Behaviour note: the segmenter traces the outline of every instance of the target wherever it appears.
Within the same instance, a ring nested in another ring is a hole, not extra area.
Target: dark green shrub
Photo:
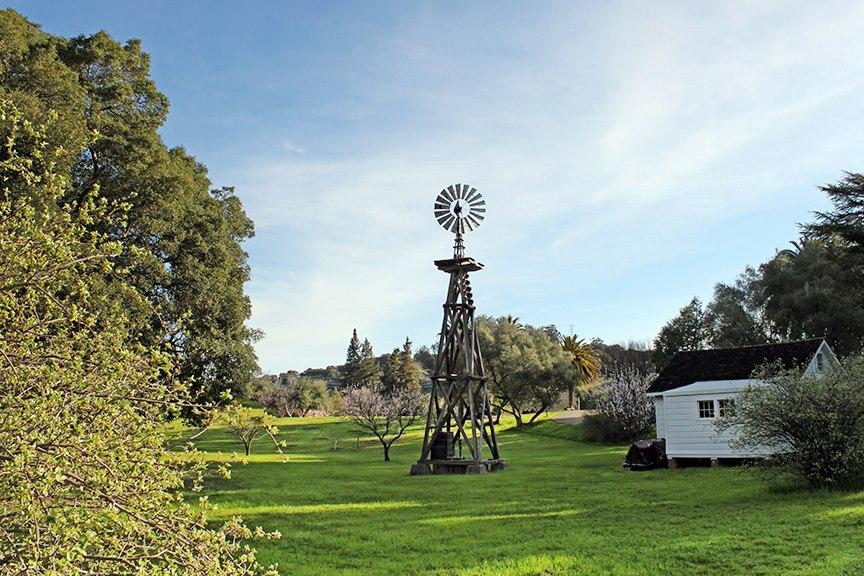
[[[736,438],[731,441],[733,447],[746,451],[773,450],[774,456],[765,462],[775,469],[790,473],[805,480],[813,487],[850,487],[864,485],[864,358],[855,358],[817,378],[803,376],[800,370],[779,371],[767,369],[758,374],[764,384],[747,388],[741,392],[736,402],[735,414],[719,423],[719,427],[736,432]]]

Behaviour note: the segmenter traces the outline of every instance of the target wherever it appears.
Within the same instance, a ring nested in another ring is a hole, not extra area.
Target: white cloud
[[[235,177],[260,236],[254,247],[268,254],[268,268],[256,271],[251,287],[255,324],[268,334],[257,349],[267,370],[340,362],[351,327],[381,337],[380,349],[399,342],[409,327],[435,325],[445,281],[430,262],[447,254],[450,241],[431,219],[431,202],[440,187],[458,181],[470,182],[488,197],[490,218],[468,240],[471,251],[494,263],[481,279],[493,300],[507,294],[518,308],[532,306],[518,295],[541,295],[573,270],[591,271],[599,282],[647,260],[673,259],[692,230],[746,213],[777,199],[788,182],[800,180],[803,171],[826,154],[800,140],[821,116],[842,106],[862,111],[849,97],[864,84],[862,8],[854,4],[710,5],[648,6],[638,3],[586,15],[580,4],[564,4],[557,12],[520,20],[497,14],[487,26],[471,26],[488,15],[469,15],[459,26],[472,29],[471,37],[434,34],[455,19],[429,13],[379,44],[368,82],[355,87],[362,99],[346,103],[346,110],[366,115],[363,129],[352,135],[362,153],[332,157],[316,156],[287,141],[282,146],[292,157],[248,159]],[[808,160],[781,157],[792,139],[800,143],[790,151]],[[390,117],[390,109],[412,120],[402,124]],[[757,150],[763,162],[746,162]],[[285,253],[284,268],[274,257]]]
[[[285,151],[294,154],[304,154],[306,151],[305,147],[290,141],[284,141],[280,144],[280,148]]]

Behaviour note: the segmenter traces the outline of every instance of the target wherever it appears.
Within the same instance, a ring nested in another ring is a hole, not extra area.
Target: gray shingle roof
[[[664,392],[702,381],[747,379],[762,364],[778,362],[785,368],[802,367],[810,361],[817,351],[824,339],[819,338],[785,343],[742,347],[679,352],[671,360],[667,367],[663,369],[648,389],[649,393]]]

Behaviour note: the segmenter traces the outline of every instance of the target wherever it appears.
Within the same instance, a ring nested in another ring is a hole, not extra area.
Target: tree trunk
[[[571,383],[572,384],[568,384],[568,409],[574,409],[574,390],[575,386]]]
[[[516,427],[520,429],[523,428],[524,425],[522,417],[521,411],[517,410],[514,407],[514,410],[510,413],[512,413],[515,419],[516,423]]]
[[[243,444],[245,445],[245,452],[246,456],[249,456],[251,452],[251,442]]]
[[[537,411],[536,411],[530,419],[528,423],[528,424],[532,424],[540,415],[546,411],[547,407],[548,406],[544,405]]]
[[[390,447],[387,443],[383,444],[384,452],[384,459],[385,463],[390,461],[389,451]]]

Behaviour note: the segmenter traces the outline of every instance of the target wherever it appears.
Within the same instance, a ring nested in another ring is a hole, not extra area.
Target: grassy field
[[[621,469],[624,447],[605,447],[578,442],[578,429],[546,421],[530,433],[501,430],[500,449],[512,467],[505,472],[478,476],[409,477],[406,472],[419,453],[419,431],[394,447],[391,463],[382,462],[380,446],[362,439],[358,447],[350,425],[331,419],[292,419],[279,422],[289,441],[288,464],[262,441],[246,464],[235,464],[231,480],[211,481],[206,491],[221,517],[240,515],[250,523],[283,533],[282,540],[255,543],[263,563],[278,563],[283,574],[396,575],[530,575],[781,574],[864,575],[864,493],[800,492],[787,494],[772,490],[746,470],[727,468],[630,473]],[[203,435],[200,445],[214,459],[228,459],[241,447],[218,428]]]

